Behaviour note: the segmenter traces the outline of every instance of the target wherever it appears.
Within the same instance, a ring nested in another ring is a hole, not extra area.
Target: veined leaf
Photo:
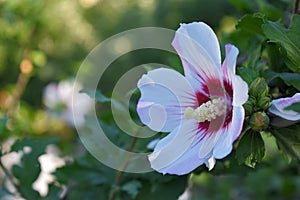
[[[300,75],[296,73],[280,73],[279,76],[288,86],[292,86],[299,90],[300,90]]]
[[[248,86],[249,85],[259,76],[258,72],[250,68],[246,67],[238,67],[237,70],[237,74],[241,76],[243,80],[247,82]]]
[[[270,39],[270,42],[277,42],[281,44],[284,48],[286,52],[286,58],[285,63],[292,71],[300,73],[300,16],[298,15],[294,15],[293,18],[292,25],[289,29],[285,29],[282,25],[277,22],[268,21],[266,24],[262,25],[263,31],[266,36],[266,37]]]
[[[265,154],[265,149],[264,142],[260,134],[260,133],[251,130],[249,131],[248,131],[244,134],[239,142],[238,147],[236,151],[236,157],[239,163],[240,164],[244,163],[248,166],[254,168],[257,163],[262,161],[263,158]]]
[[[253,14],[255,15],[246,15],[240,19],[236,27],[252,34],[257,34],[262,35],[264,34],[262,29],[262,25],[264,22],[263,16],[258,14]]]
[[[293,158],[299,161],[300,161],[300,125],[299,123],[292,126],[287,127],[273,130],[272,133],[275,137],[277,141],[279,148]]]

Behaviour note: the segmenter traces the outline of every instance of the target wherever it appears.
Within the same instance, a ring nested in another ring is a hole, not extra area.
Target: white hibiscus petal
[[[187,79],[193,88],[195,92],[199,92],[203,94],[207,94],[206,93],[203,89],[205,86],[205,80],[197,74],[197,70],[187,62],[183,60],[182,59],[182,63],[184,67],[185,78]]]
[[[271,102],[271,106],[268,111],[278,116],[288,120],[295,121],[299,120],[300,118],[300,114],[292,110],[285,110],[285,108],[296,102],[300,102],[300,93],[298,93],[293,96],[293,97],[282,98],[274,100]]]
[[[233,91],[233,101],[232,105],[235,106],[240,106],[244,104],[248,99],[248,86],[247,84],[240,76],[234,75],[232,79]]]
[[[192,87],[184,77],[179,73],[173,70],[161,68],[156,70],[150,71],[147,75],[143,75],[143,77],[139,80],[138,85],[141,92],[141,97],[138,103],[137,107],[137,111],[141,121],[152,129],[156,131],[160,131],[167,132],[171,131],[179,125],[184,111],[183,109],[186,107],[193,106],[197,103],[197,99],[194,91]]]
[[[228,73],[227,77],[231,82],[232,87],[233,91],[233,100],[232,105],[235,106],[240,106],[244,104],[248,99],[248,86],[246,82],[239,76],[234,74],[229,70],[226,72]]]
[[[232,150],[232,147],[233,143],[237,138],[240,134],[242,130],[244,118],[244,111],[243,107],[233,107],[232,119],[230,123],[227,126],[225,130],[223,130],[223,134],[219,137],[218,141],[215,146],[213,152],[213,157],[218,158],[216,159],[221,159],[228,155]]]
[[[216,161],[214,157],[213,156],[209,158],[205,163],[209,171],[210,171],[214,168]]]
[[[198,126],[198,123],[194,120],[184,120],[180,126],[174,130],[167,136],[160,141],[158,143],[153,152],[148,157],[152,168],[159,172],[166,173],[170,173],[168,170],[169,166],[171,166],[176,162],[185,154],[190,154],[191,152],[189,150],[196,134]],[[192,163],[186,163],[187,166]]]
[[[271,107],[267,110],[271,113],[284,119],[292,121],[296,121],[300,120],[300,114],[296,112],[288,110],[283,112],[283,111],[278,109],[272,104],[271,103]]]
[[[237,48],[234,45],[228,44],[225,46],[226,52],[226,57],[222,65],[223,73],[225,69],[226,70],[231,70],[232,73],[235,74],[236,64],[237,57],[239,52]]]
[[[206,24],[202,22],[195,22],[187,24],[182,23],[180,27],[177,31],[179,33],[185,34],[195,41],[199,46],[203,47],[208,55],[212,60],[214,62],[215,66],[220,67],[221,65],[221,59],[219,43],[217,38],[213,30]],[[174,43],[176,43],[175,38],[173,42]]]
[[[147,108],[146,113],[144,109],[144,108],[140,108],[140,105],[139,108],[144,111],[139,111],[140,116],[142,116],[141,119],[144,124],[146,124],[154,130],[158,130],[156,131],[163,130],[167,121],[167,114],[164,107],[158,104],[154,104],[152,105],[146,108]],[[170,125],[176,126],[176,124],[170,124],[173,122],[168,122],[171,123],[167,125],[172,126]]]
[[[195,151],[189,150],[188,149],[188,153],[186,153],[177,160],[168,166],[159,170],[158,172],[165,174],[169,174],[184,175],[189,173],[201,165],[207,162],[209,158],[203,159],[199,159],[198,154],[195,148],[194,147]]]
[[[189,148],[189,149],[184,152],[178,159],[169,165],[165,167],[158,170],[160,172],[166,174],[166,173],[171,174],[182,175],[190,173],[192,171],[198,167],[203,164],[207,164],[206,165],[210,171],[214,166],[215,162],[214,158],[212,158],[212,151],[204,158],[199,158],[199,150],[203,144],[204,143],[201,143],[197,142],[199,138],[195,136],[193,143]],[[156,147],[158,150],[164,148],[162,147],[166,145],[166,142],[162,141],[164,144],[159,145]],[[173,134],[173,137],[170,133],[170,138],[168,142],[175,136]],[[197,134],[204,134],[204,129],[202,132]]]
[[[207,135],[198,143],[200,143],[199,146],[198,155],[200,159],[206,158],[211,153],[217,142],[219,138],[223,133],[222,129],[216,132],[210,134],[212,135]]]
[[[181,58],[185,71],[186,75],[190,74],[191,67],[197,71],[197,74],[203,78],[203,80],[213,79],[217,79],[221,80],[221,69],[220,50],[218,41],[216,36],[210,27],[204,23],[201,22],[187,24],[181,24],[180,28],[177,30],[172,44]]]
[[[223,75],[231,84],[233,88],[233,106],[240,106],[246,102],[248,98],[248,86],[246,82],[239,76],[235,74],[236,65],[236,61],[239,51],[234,45],[228,44],[226,46],[226,57],[222,65],[222,69]]]

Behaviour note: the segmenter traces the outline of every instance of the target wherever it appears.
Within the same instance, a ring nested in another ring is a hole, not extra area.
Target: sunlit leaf
[[[290,69],[295,72],[300,72],[300,41],[299,37],[300,33],[300,16],[298,15],[294,15],[293,17],[292,26],[288,29],[287,29],[282,25],[277,22],[268,21],[267,23],[262,26],[265,34],[270,40],[270,42],[277,42],[281,44],[284,48],[286,52],[286,58],[285,62]]]

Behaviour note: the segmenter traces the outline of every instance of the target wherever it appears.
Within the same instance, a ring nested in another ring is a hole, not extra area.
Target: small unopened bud
[[[270,98],[265,96],[266,97],[261,97],[258,102],[257,106],[262,110],[265,110],[269,108],[270,106]]]
[[[250,96],[248,100],[253,106],[255,106],[257,102],[256,98],[252,96]]]
[[[267,128],[269,124],[269,118],[265,112],[257,112],[253,114],[252,115],[250,118],[250,123],[249,121],[250,127],[254,130],[259,131],[259,130]]]
[[[248,100],[244,105],[243,103],[243,106],[245,110],[246,115],[248,116],[252,114],[253,110],[253,103],[252,105],[251,101]]]
[[[259,77],[255,80],[254,81],[250,86],[250,87],[249,91],[251,96],[258,98],[260,98],[268,95],[269,89],[267,84],[265,80],[264,79]]]

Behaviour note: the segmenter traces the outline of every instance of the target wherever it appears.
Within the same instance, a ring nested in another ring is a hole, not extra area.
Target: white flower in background
[[[79,127],[83,125],[85,120],[84,121],[84,116],[90,111],[93,105],[93,101],[88,95],[84,94],[72,94],[74,86],[74,91],[80,91],[81,86],[73,81],[69,80],[63,80],[59,84],[55,83],[51,83],[46,86],[43,97],[44,103],[47,106],[49,114],[62,120],[69,124],[71,126],[75,126],[74,121],[72,109],[72,97],[79,99],[76,102],[76,115],[78,117],[77,126]]]
[[[39,175],[39,176],[33,184],[32,186],[35,190],[39,192],[41,196],[46,196],[49,190],[48,184],[55,182],[55,176],[51,174],[58,168],[62,167],[66,164],[64,159],[59,157],[58,154],[59,154],[59,150],[53,145],[49,145],[46,150],[46,153],[40,156],[38,159],[41,165],[41,171]]]
[[[271,106],[268,111],[274,115],[276,115],[272,118],[271,123],[273,125],[279,127],[283,127],[291,125],[298,122],[300,119],[300,115],[299,113],[292,110],[288,110],[284,109],[286,108],[294,103],[299,102],[300,102],[300,93],[298,93],[293,96],[293,97],[282,98],[276,99],[271,102]]]
[[[293,104],[293,103],[300,102],[300,93],[296,93],[293,97],[282,98],[274,100],[271,103],[271,107],[269,108],[269,112],[271,112],[273,114],[288,120],[295,121],[300,120],[300,115],[299,113],[292,110],[285,110],[285,108]]]

